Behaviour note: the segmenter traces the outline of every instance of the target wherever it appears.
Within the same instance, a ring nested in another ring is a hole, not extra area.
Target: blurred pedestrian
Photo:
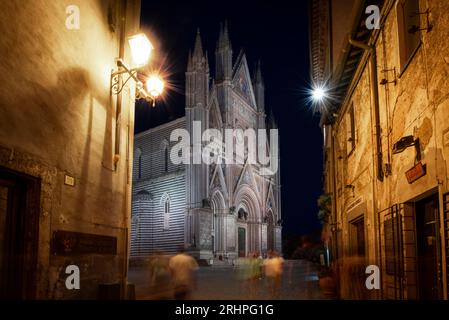
[[[279,299],[280,290],[282,279],[284,259],[275,252],[270,252],[267,259],[264,264],[265,274],[266,279],[267,279],[272,300],[273,299]]]
[[[169,262],[168,257],[161,252],[162,251],[157,251],[151,259],[149,264],[150,276],[150,286],[153,299],[170,299],[171,295],[172,295],[170,283],[170,277]]]
[[[193,290],[195,286],[195,277],[194,273],[199,267],[195,259],[188,255],[184,253],[184,248],[180,247],[177,254],[170,259],[169,264],[169,268],[171,272],[174,292],[174,296],[176,300],[183,300],[188,298]]]
[[[248,282],[248,289],[249,299],[255,299],[260,290],[260,283],[262,279],[263,271],[263,260],[258,252],[254,252],[254,253],[250,255],[249,262],[249,266],[250,272]]]
[[[367,291],[365,284],[366,277],[365,270],[366,266],[365,257],[353,256],[341,258],[337,263],[338,273],[339,295],[340,299],[359,300],[364,300],[368,298]]]
[[[236,267],[237,269],[237,278],[239,282],[240,286],[240,290],[246,294],[249,294],[249,281],[251,277],[251,269],[250,258],[248,257],[240,257],[242,258],[238,258]]]

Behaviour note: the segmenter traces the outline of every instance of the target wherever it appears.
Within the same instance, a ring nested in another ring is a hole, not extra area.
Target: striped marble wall
[[[186,203],[185,176],[185,167],[181,165],[174,165],[169,161],[165,165],[165,147],[173,145],[177,142],[169,142],[171,130],[185,127],[185,118],[181,118],[158,127],[136,135],[135,140],[135,152],[133,174],[133,190],[131,236],[131,257],[145,257],[158,250],[168,253],[174,253],[179,245],[184,244]],[[168,215],[166,213],[165,200],[170,202]],[[164,219],[168,219],[168,224],[164,225]]]

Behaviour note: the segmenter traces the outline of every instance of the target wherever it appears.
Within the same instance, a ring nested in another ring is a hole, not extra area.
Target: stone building
[[[311,5],[311,70],[314,83],[327,89],[326,97],[320,104],[322,129],[324,137],[324,192],[332,197],[332,208],[327,226],[330,232],[329,242],[335,261],[352,256],[362,257],[365,265],[374,264],[380,268],[381,290],[365,291],[370,297],[388,299],[448,299],[447,283],[449,243],[448,237],[449,217],[448,171],[449,149],[449,42],[449,2],[445,0],[406,0],[360,1],[312,0]],[[380,12],[378,28],[376,28],[376,8],[369,5],[376,5]]]
[[[216,68],[214,78],[210,81],[208,57],[203,50],[199,32],[196,37],[193,53],[189,55],[186,77],[186,116],[136,135],[135,140],[131,257],[144,257],[157,250],[172,253],[181,245],[186,246],[191,254],[198,258],[226,262],[253,252],[265,253],[269,250],[281,251],[281,214],[279,169],[274,175],[262,175],[260,163],[252,164],[246,159],[240,164],[228,164],[184,163],[176,165],[171,161],[170,151],[178,141],[171,141],[170,136],[175,129],[184,129],[193,136],[195,123],[200,123],[200,132],[213,127],[223,132],[225,128],[245,130],[249,128],[266,130],[273,127],[273,121],[266,121],[264,101],[264,87],[260,67],[256,70],[251,79],[245,55],[242,51],[233,63],[232,49],[226,26],[221,29],[215,53]]]
[[[119,96],[111,93],[111,71],[117,69],[115,60],[120,57],[127,63],[131,64],[126,38],[140,30],[140,1],[93,0],[73,1],[1,1],[0,3],[0,69],[3,79],[0,89],[0,246],[0,298],[36,299],[96,298],[99,285],[106,283],[126,284],[128,243],[131,209],[131,174],[135,91],[134,86],[130,81]],[[66,288],[66,268],[69,264],[78,266],[80,273],[80,290]],[[79,28],[75,19],[79,12]]]

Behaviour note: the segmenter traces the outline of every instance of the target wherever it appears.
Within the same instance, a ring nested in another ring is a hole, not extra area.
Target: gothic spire
[[[204,55],[202,47],[200,32],[199,28],[198,28],[196,37],[194,49],[193,56],[194,59],[199,59],[203,58]]]
[[[253,78],[253,85],[256,103],[259,111],[264,112],[265,110],[264,86],[261,68],[261,64],[260,60],[259,60],[256,65],[256,66]]]
[[[220,25],[220,31],[215,54],[215,80],[217,81],[230,80],[232,77],[232,47],[229,38],[227,23],[226,21],[224,25]]]
[[[219,47],[221,42],[222,42],[223,36],[223,25],[221,22],[220,24],[219,36],[218,38],[217,47]]]
[[[227,21],[226,19],[224,23],[223,34],[223,40],[225,44],[229,44],[229,39],[228,28]]]
[[[225,21],[224,26],[221,23],[220,25],[220,29],[219,38],[217,44],[217,49],[222,48],[230,47],[231,45],[230,43],[228,30],[227,21]]]

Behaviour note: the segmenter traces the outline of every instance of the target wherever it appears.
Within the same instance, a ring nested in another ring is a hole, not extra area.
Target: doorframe
[[[237,256],[239,257],[240,250],[239,245],[239,232],[238,234],[239,228],[241,228],[245,230],[245,253],[244,257],[246,258],[248,254],[248,233],[247,226],[245,226],[247,225],[237,224]]]
[[[407,203],[413,203],[414,216],[415,222],[415,229],[416,237],[415,242],[417,258],[416,263],[419,264],[418,247],[418,239],[417,234],[418,230],[417,225],[417,218],[416,203],[431,197],[435,195],[438,200],[438,217],[435,217],[437,223],[438,223],[436,231],[437,240],[437,251],[436,255],[437,261],[437,266],[438,277],[441,277],[439,285],[439,292],[441,293],[439,299],[447,299],[447,284],[446,274],[444,266],[445,258],[445,249],[444,239],[445,235],[444,231],[444,227],[443,194],[441,188],[441,184],[425,191],[417,196],[407,201]],[[419,282],[419,271],[417,268],[417,282],[419,286],[421,285]],[[417,290],[417,294],[419,298],[419,288],[418,286]]]
[[[19,265],[14,265],[12,273],[8,270],[4,270],[5,275],[9,276],[12,274],[13,278],[11,281],[15,284],[12,297],[22,299],[35,299],[37,291],[37,273],[39,233],[39,227],[41,188],[41,179],[24,173],[0,166],[0,177],[4,180],[9,181],[24,189],[16,192],[22,192],[25,201],[21,205],[18,214],[16,221],[7,220],[6,224],[10,226],[14,226],[14,230],[18,231],[24,235],[15,239],[9,239],[15,236],[12,230],[8,230],[5,234],[6,241],[9,246],[8,250],[18,253],[23,255],[24,259],[19,261]],[[10,262],[12,258],[7,258]],[[10,215],[7,219],[11,219]]]
[[[355,217],[352,217],[348,222],[348,231],[349,249],[349,255],[352,256],[354,255],[355,245],[353,242],[354,232],[354,228],[356,228],[355,224],[360,221],[363,220],[363,224],[364,244],[364,257],[362,257],[366,260],[368,259],[367,240],[367,231],[366,224],[365,213],[361,213],[361,214]]]

